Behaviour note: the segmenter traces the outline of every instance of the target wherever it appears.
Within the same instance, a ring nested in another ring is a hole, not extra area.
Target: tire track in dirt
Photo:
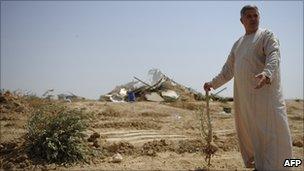
[[[102,132],[97,129],[94,129],[94,132],[100,133],[101,137],[104,137],[106,141],[111,142],[115,142],[126,141],[135,145],[139,145],[149,141],[158,140],[164,139],[172,141],[176,141],[188,139],[190,138],[184,135],[174,134],[165,134],[158,131],[152,130],[132,130],[120,131],[116,131]],[[89,132],[88,136],[90,134]]]

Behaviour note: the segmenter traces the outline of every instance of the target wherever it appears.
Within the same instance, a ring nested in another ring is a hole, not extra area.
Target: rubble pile
[[[160,102],[189,101],[202,100],[202,94],[190,88],[184,86],[176,82],[165,75],[161,71],[157,69],[152,69],[148,71],[149,81],[145,82],[134,76],[134,80],[126,84],[115,87],[113,90],[105,95],[100,96],[100,101],[122,102],[129,101],[135,101],[132,96],[135,96],[136,101],[149,101]]]

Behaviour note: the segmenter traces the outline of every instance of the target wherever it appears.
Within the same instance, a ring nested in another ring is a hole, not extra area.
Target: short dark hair
[[[243,16],[247,10],[256,10],[259,14],[259,10],[257,6],[253,5],[247,5],[243,7],[240,12],[241,17],[243,17]]]

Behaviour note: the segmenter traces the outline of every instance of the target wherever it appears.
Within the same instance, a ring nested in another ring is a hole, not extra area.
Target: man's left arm
[[[265,67],[263,71],[268,78],[270,79],[270,83],[272,81],[273,77],[273,76],[279,65],[280,60],[279,41],[272,32],[268,31],[266,35],[266,36],[265,40],[263,44],[264,52],[266,56]]]
[[[267,30],[265,34],[265,38],[263,41],[263,50],[265,54],[266,58],[265,63],[265,67],[262,73],[256,75],[256,78],[259,78],[259,82],[257,86],[256,85],[256,89],[260,88],[266,84],[270,84],[272,82],[274,73],[275,73],[279,65],[280,56],[279,45],[279,41],[272,32],[271,32]]]

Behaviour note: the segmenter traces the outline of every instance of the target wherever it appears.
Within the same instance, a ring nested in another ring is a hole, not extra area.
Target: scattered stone
[[[87,139],[89,142],[93,142],[98,138],[100,138],[100,134],[95,132]]]
[[[93,146],[97,148],[101,147],[100,146],[98,140],[96,140],[93,142]]]
[[[123,158],[121,155],[122,154],[116,153],[117,154],[113,155],[112,160],[113,163],[118,163],[122,162]]]
[[[303,147],[303,142],[299,140],[294,140],[292,144],[293,144],[293,146],[299,147]]]
[[[119,142],[111,144],[110,145],[105,147],[109,152],[114,154],[115,153],[123,154],[128,155],[129,155],[133,154],[135,149],[134,145],[133,145],[128,142],[123,141]]]
[[[223,111],[226,113],[231,113],[231,107],[223,107]]]
[[[156,152],[152,149],[150,149],[149,151],[148,149],[147,155],[152,156],[156,156]]]
[[[50,164],[46,166],[46,169],[49,170],[56,170],[56,164]]]

